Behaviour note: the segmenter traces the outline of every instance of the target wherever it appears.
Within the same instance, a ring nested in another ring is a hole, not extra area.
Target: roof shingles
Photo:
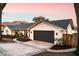
[[[48,22],[59,27],[64,28],[62,29],[67,29],[67,28],[69,24],[71,19],[67,19],[63,20],[59,20],[51,21]]]
[[[70,20],[73,20],[71,19],[63,19],[65,20],[61,20],[49,21],[45,21],[53,25],[55,25],[64,29],[68,29],[67,28],[70,22]],[[15,30],[22,30],[26,29],[34,24],[35,23],[26,23],[28,24],[23,24],[11,25],[7,25],[10,29]]]
[[[23,24],[11,25],[6,25],[12,30],[22,30],[26,29],[34,23],[26,23],[28,24]]]

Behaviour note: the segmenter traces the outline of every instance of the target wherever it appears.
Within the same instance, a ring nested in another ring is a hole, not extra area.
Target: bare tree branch
[[[0,12],[3,10],[6,5],[6,3],[0,3]]]

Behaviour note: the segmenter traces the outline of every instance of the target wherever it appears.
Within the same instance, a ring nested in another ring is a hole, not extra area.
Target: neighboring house
[[[17,34],[23,33],[21,34],[25,35],[27,31],[26,29],[34,23],[28,23],[26,24],[21,24],[11,25],[7,25],[4,29],[3,35],[4,34],[5,35],[9,34],[7,35],[15,35],[15,32],[19,33]]]
[[[77,30],[78,29],[77,26],[74,26],[73,34],[74,33],[78,33]]]
[[[72,34],[73,26],[74,28],[73,24],[72,19],[66,19],[62,20],[50,21],[39,21],[35,23],[31,26],[28,28],[26,29],[29,30],[29,38],[33,40],[38,40],[45,41],[49,42],[54,43],[55,39],[59,39],[63,38],[63,34]]]
[[[7,25],[12,25],[23,24],[27,24],[29,22],[23,21],[15,21],[11,22],[3,22],[1,23],[2,27],[1,25],[2,34],[4,29]]]

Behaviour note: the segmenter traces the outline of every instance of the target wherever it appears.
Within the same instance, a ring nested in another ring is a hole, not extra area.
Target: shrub
[[[18,39],[16,40],[24,42],[29,41],[31,40],[27,37],[18,37]]]
[[[58,45],[63,45],[63,39],[61,38],[62,39],[57,39],[57,37],[55,40],[55,44]]]
[[[71,46],[63,45],[55,45],[50,48],[51,49],[59,50],[66,49],[73,48]]]
[[[2,38],[9,38],[13,39],[15,37],[11,35],[2,35]]]

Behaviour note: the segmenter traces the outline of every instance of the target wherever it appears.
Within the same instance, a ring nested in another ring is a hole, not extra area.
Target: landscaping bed
[[[69,49],[73,47],[65,45],[64,45],[55,45],[53,46],[49,49],[58,50]]]
[[[51,52],[60,53],[62,53],[65,52],[63,53],[70,52],[76,51],[76,48],[72,48],[71,46],[63,45],[56,45],[52,46],[49,50],[48,48],[46,51]]]
[[[26,42],[27,41],[32,41],[27,37],[23,36],[19,36],[13,35],[15,36],[9,35],[2,35],[3,40],[1,41],[6,42],[13,42],[13,39],[17,38],[18,41]]]
[[[17,40],[20,41],[24,42],[28,41],[32,41],[27,37],[18,37]]]
[[[1,43],[16,43],[12,40],[3,40],[1,41],[0,42]],[[4,39],[5,39],[5,38],[4,37]]]
[[[2,35],[2,38],[9,38],[11,39],[16,38],[14,36],[10,35]]]

